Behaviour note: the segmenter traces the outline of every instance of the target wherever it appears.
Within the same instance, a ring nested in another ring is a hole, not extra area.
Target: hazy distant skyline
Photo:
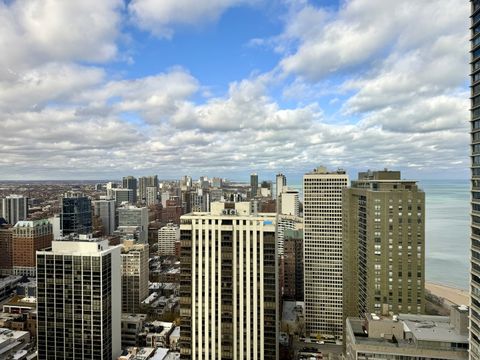
[[[403,177],[419,179],[440,178],[469,178],[468,131],[469,123],[468,52],[469,2],[462,0],[399,1],[371,0],[331,1],[286,0],[282,1],[252,0],[71,0],[14,0],[0,3],[0,179],[119,179],[125,175],[157,174],[162,178],[176,178],[182,174],[218,176],[245,181],[254,170],[267,180],[280,171],[295,178],[319,165],[347,169],[351,175],[359,170],[388,168],[402,170]]]

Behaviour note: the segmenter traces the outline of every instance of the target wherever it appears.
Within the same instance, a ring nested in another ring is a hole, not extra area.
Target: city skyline
[[[402,171],[406,178],[468,178],[467,122],[468,2],[460,0],[440,0],[425,2],[406,0],[394,7],[381,0],[323,1],[281,1],[273,3],[259,0],[198,1],[191,7],[189,1],[162,1],[160,6],[151,0],[108,0],[99,5],[95,2],[55,2],[13,1],[0,4],[1,53],[0,130],[2,137],[0,171],[4,180],[120,178],[128,173],[136,176],[155,173],[166,179],[185,173],[197,176],[205,173],[234,179],[245,173],[300,175],[320,164],[332,168],[343,167],[353,174],[360,170],[388,167]]]

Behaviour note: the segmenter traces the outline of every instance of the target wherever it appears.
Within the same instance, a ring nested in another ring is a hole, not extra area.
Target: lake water
[[[469,237],[470,221],[469,217],[470,207],[470,184],[468,180],[420,180],[419,185],[426,193],[426,280],[468,290],[469,278]],[[302,185],[288,185],[297,189],[302,192]]]
[[[469,271],[470,221],[469,217],[470,209],[470,184],[468,180],[422,180],[419,184],[426,194],[426,279],[432,281],[460,288],[468,289],[469,277]]]

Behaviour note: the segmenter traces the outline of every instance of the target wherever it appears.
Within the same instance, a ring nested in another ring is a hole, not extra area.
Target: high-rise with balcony
[[[413,180],[401,180],[401,172],[385,170],[359,173],[358,180],[352,182],[352,187],[343,191],[344,218],[344,309],[346,317],[364,316],[368,314],[386,315],[403,313],[422,314],[425,309],[425,293],[424,289],[425,277],[425,194]]]
[[[181,233],[181,333],[180,346],[182,359],[238,360],[242,359],[255,360],[278,359],[277,325],[278,319],[278,278],[275,239],[275,214],[251,214],[249,202],[237,203],[218,203],[212,203],[211,212],[205,213],[195,213],[182,216],[180,229]]]
[[[58,359],[105,360],[116,359],[121,353],[121,301],[120,246],[109,246],[107,240],[94,239],[86,235],[80,235],[78,238],[52,242],[52,251],[37,251],[37,334],[38,360]]]
[[[329,172],[325,167],[319,167],[312,172],[305,174],[303,179],[304,191],[304,290],[306,329],[308,334],[315,336],[329,335],[341,339],[343,328],[343,295],[342,216],[342,191],[348,184],[348,177],[344,170]]]
[[[471,119],[471,174],[472,178],[471,187],[471,286],[470,292],[471,296],[470,319],[470,353],[471,359],[480,359],[480,0],[471,0]]]

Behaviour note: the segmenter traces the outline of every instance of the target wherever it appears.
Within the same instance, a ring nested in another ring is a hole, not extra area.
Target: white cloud
[[[242,4],[246,4],[258,2],[258,0],[132,0],[128,7],[134,22],[141,28],[151,32],[157,36],[170,38],[173,35],[173,25],[192,25],[203,24],[209,21],[215,21],[226,9]]]
[[[53,0],[38,1],[34,0],[15,0],[7,3],[0,2],[0,67],[0,78],[8,77],[12,73],[27,70],[33,66],[47,62],[78,61],[101,62],[113,59],[117,53],[116,41],[118,36],[121,17],[120,11],[123,6],[123,0],[104,0],[100,1],[92,0],[73,1]]]

